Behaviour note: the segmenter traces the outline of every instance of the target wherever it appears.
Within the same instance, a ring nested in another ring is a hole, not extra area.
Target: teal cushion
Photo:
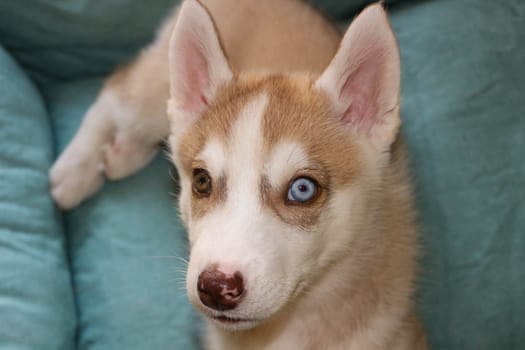
[[[86,0],[64,1],[34,0],[18,0],[16,1],[0,1],[0,42],[9,50],[31,75],[40,82],[73,79],[109,73],[115,65],[130,57],[142,46],[150,41],[161,19],[168,15],[171,5],[179,1],[169,0],[141,1],[120,0],[104,1]]]
[[[497,1],[475,0],[440,0],[393,7],[392,20],[401,48],[404,84],[403,103],[404,129],[412,156],[423,235],[424,265],[421,275],[421,306],[433,350],[462,350],[525,349],[525,152],[525,105],[523,101],[525,89],[525,2],[518,0]]]
[[[61,221],[48,193],[47,171],[53,159],[53,145],[46,110],[39,93],[7,53],[0,46],[0,139],[2,143],[0,149],[0,349],[29,349],[69,350],[74,347],[75,327],[75,310]]]
[[[75,210],[65,214],[74,285],[78,307],[78,349],[196,349],[199,328],[198,319],[186,296],[184,280],[185,260],[187,256],[186,235],[179,223],[175,198],[169,194],[175,190],[175,184],[170,175],[170,166],[162,154],[154,162],[141,172],[122,181],[106,184],[102,191]],[[84,112],[93,101],[101,85],[102,79],[94,79],[48,86],[44,93],[48,104],[60,152],[76,131]]]

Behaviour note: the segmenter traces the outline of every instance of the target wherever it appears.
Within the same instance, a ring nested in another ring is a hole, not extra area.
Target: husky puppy
[[[191,251],[186,283],[189,300],[208,318],[207,348],[213,350],[260,349],[329,349],[370,350],[427,349],[425,336],[418,319],[413,299],[418,249],[410,182],[404,151],[399,137],[400,67],[398,46],[381,4],[367,7],[353,22],[341,40],[336,30],[305,4],[292,0],[221,2],[228,11],[212,1],[206,2],[218,23],[217,27],[203,4],[195,0],[184,1],[173,29],[169,21],[155,42],[132,65],[112,76],[86,117],[74,140],[51,171],[52,194],[60,205],[70,208],[100,187],[103,172],[110,178],[120,178],[144,166],[156,151],[158,141],[167,135],[172,159],[180,175],[180,214],[188,229]],[[168,101],[168,117],[164,121],[161,102],[165,97]],[[168,58],[169,71],[162,65],[164,53]],[[93,174],[89,179],[78,179],[84,172]]]

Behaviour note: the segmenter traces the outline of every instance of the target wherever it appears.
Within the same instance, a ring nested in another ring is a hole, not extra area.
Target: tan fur
[[[246,72],[258,71],[267,72],[307,72],[320,74],[332,58],[338,46],[340,34],[336,27],[322,17],[311,7],[299,0],[241,0],[201,0],[214,19],[230,62],[235,70]],[[163,114],[165,110],[164,102],[168,97],[169,84],[167,59],[169,38],[176,20],[176,12],[164,24],[155,43],[143,51],[135,61],[117,71],[107,82],[108,88],[113,88],[131,103],[153,115]],[[246,31],[250,32],[250,40],[246,40]],[[145,75],[150,79],[144,80]]]

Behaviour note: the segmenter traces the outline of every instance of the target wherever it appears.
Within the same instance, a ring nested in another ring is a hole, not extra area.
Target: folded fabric
[[[412,158],[422,232],[423,254],[420,303],[433,349],[512,350],[525,348],[525,216],[525,105],[523,101],[525,86],[525,20],[525,2],[517,0],[499,1],[469,0],[442,0],[406,4],[392,8],[391,18],[401,47],[404,86],[402,110],[405,134]]]
[[[75,309],[65,246],[65,239],[60,218],[48,193],[47,171],[53,160],[53,146],[50,127],[44,104],[36,89],[9,55],[0,46],[0,268],[0,348],[18,350],[69,350],[74,348],[75,332]]]
[[[141,172],[124,180],[106,184],[102,191],[76,209],[65,214],[68,243],[75,292],[78,308],[78,349],[100,350],[123,349],[180,349],[189,350],[197,348],[200,323],[186,295],[184,281],[187,252],[186,234],[180,225],[174,196],[169,194],[175,191],[176,184],[170,175],[170,167],[164,155],[160,155],[154,162]],[[94,79],[52,85],[45,90],[59,152],[66,144],[77,129],[83,114],[100,89],[102,79]]]

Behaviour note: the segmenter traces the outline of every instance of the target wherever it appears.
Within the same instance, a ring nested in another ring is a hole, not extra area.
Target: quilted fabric
[[[50,127],[43,102],[34,86],[4,49],[0,47],[0,253],[0,348],[18,350],[40,349],[45,350],[68,350],[73,348],[75,333],[75,309],[70,280],[64,234],[59,216],[48,193],[47,171],[53,159],[53,146]]]

